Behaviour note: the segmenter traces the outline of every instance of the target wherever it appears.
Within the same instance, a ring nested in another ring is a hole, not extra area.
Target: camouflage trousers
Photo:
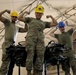
[[[7,73],[8,67],[10,60],[7,54],[3,54],[2,57],[2,63],[0,69],[0,75],[6,75]]]
[[[11,43],[7,44],[9,43],[3,43],[2,48],[2,63],[0,69],[0,75],[6,75],[7,74],[8,66],[10,62],[10,57],[9,57],[7,53],[6,55],[6,49],[10,44]]]
[[[42,71],[43,71],[44,52],[45,52],[44,39],[43,38],[40,38],[40,39],[39,38],[35,38],[35,37],[33,38],[33,37],[28,37],[28,38],[26,38],[26,51],[27,51],[27,59],[26,59],[26,69],[28,71],[28,70],[32,70],[33,69],[33,70],[36,70],[37,72],[35,72],[36,74],[35,75],[38,75],[38,73],[40,74],[42,74]],[[39,72],[37,73],[37,72]]]
[[[70,50],[66,51],[63,55],[69,58],[68,59],[69,62],[64,62],[64,63],[62,66],[63,71],[64,69],[65,75],[70,75],[70,67],[72,69],[73,75],[76,75],[76,59],[74,53],[74,51],[73,50]]]

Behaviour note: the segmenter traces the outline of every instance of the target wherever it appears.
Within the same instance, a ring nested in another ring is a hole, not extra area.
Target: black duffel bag
[[[8,50],[6,52],[9,56],[11,61],[15,61],[15,64],[18,66],[25,67],[26,62],[27,54],[25,47],[23,47],[23,46],[19,44],[20,45],[14,46],[16,45],[10,45],[10,47],[6,48]]]

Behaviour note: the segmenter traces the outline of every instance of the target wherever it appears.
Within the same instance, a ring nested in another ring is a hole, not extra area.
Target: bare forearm
[[[58,23],[57,22],[55,19],[55,17],[54,19],[51,15],[47,15],[46,18],[51,18],[52,20],[52,22],[50,24],[51,28],[53,26],[57,26]]]
[[[23,17],[25,13],[26,12],[21,12],[19,16],[19,18],[23,18]]]
[[[53,33],[59,28],[56,27],[50,32]]]
[[[51,32],[50,34],[53,38],[54,36],[54,32],[59,28],[55,27]]]
[[[6,10],[0,12],[0,21],[3,22],[7,19],[3,17],[2,16],[6,11],[9,15],[11,11],[6,9]]]
[[[8,10],[3,10],[5,11],[1,11],[0,14],[0,21],[3,22],[7,19],[2,16],[6,11],[8,14]]]
[[[23,17],[25,13],[28,14],[30,13],[26,11],[23,12],[22,11],[18,18],[18,20],[23,21],[24,23],[24,18]]]
[[[51,16],[49,17],[51,18],[53,23],[57,25],[58,24],[56,20]]]
[[[8,11],[6,10],[0,12],[0,16],[1,16],[6,12]]]

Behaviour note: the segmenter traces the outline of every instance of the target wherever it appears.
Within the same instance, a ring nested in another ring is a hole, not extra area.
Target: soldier
[[[65,51],[63,55],[69,58],[69,63],[65,63],[65,61],[63,65],[62,63],[62,68],[65,72],[65,75],[70,75],[70,66],[72,68],[73,74],[74,75],[76,75],[76,61],[73,48],[72,37],[71,37],[73,32],[76,28],[76,26],[72,28],[66,32],[65,29],[65,23],[61,21],[61,22],[58,23],[58,27],[60,32],[60,34],[55,34],[54,33],[55,37],[58,41],[60,44],[64,44],[68,47],[69,51],[68,49],[66,52]],[[56,31],[57,27],[51,34],[50,35],[55,32],[54,31]],[[70,65],[69,66],[69,64],[70,64]]]
[[[10,60],[10,58],[6,52],[6,48],[13,44],[15,40],[15,38],[17,31],[22,32],[26,32],[27,31],[27,27],[26,26],[23,30],[23,28],[19,28],[15,25],[17,20],[19,19],[17,19],[18,15],[18,12],[17,11],[13,11],[11,14],[11,21],[2,16],[6,11],[9,15],[10,14],[10,10],[6,10],[8,9],[5,10],[1,12],[0,13],[0,20],[3,24],[4,22],[5,30],[5,36],[4,41],[2,45],[2,62],[0,70],[0,75],[6,75],[7,73],[8,68],[7,68],[9,64]],[[26,29],[25,30],[25,28],[26,28]],[[10,73],[10,75],[11,75],[11,74]]]
[[[27,35],[26,36],[26,46],[27,54],[26,65],[27,75],[31,75],[31,71],[33,68],[33,74],[36,75],[42,75],[43,68],[44,54],[45,50],[44,39],[43,31],[45,28],[49,28],[53,26],[56,26],[57,25],[57,21],[50,15],[47,16],[48,19],[49,17],[53,20],[52,21],[51,23],[42,21],[41,18],[43,15],[44,11],[44,7],[43,6],[39,4],[39,6],[38,4],[36,8],[35,9],[35,16],[36,18],[29,17],[23,18],[23,16],[25,13],[29,13],[27,11],[23,12],[18,18],[21,22],[22,21],[26,23],[28,23],[29,26]],[[34,55],[36,55],[36,58],[34,64],[33,63]]]

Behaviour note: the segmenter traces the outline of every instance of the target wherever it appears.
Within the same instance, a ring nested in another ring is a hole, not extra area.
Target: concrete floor
[[[58,75],[57,68],[57,66],[49,66],[51,67],[47,68],[47,75]],[[60,75],[64,75],[64,70],[63,72],[60,65],[60,69],[59,72],[60,70]],[[73,75],[72,72],[71,70],[71,75]]]
[[[47,71],[47,75],[58,75],[57,72],[57,70],[50,70],[52,71]],[[21,68],[20,73],[20,75],[27,75],[26,68]],[[19,75],[19,72],[17,71],[19,71],[17,66],[15,66],[13,73],[13,75]],[[64,73],[61,69],[60,71],[60,75],[64,75]],[[71,75],[74,75],[72,73],[71,71]]]
[[[58,75],[56,68],[55,70],[49,70],[47,71],[47,75]],[[27,74],[26,69],[27,68],[21,68],[21,75],[26,75]],[[13,75],[18,75],[18,67],[16,67],[15,66]],[[60,75],[64,75],[64,73],[60,68]],[[72,73],[71,71],[71,75],[74,75]],[[43,75],[44,75],[44,74],[43,73]]]

